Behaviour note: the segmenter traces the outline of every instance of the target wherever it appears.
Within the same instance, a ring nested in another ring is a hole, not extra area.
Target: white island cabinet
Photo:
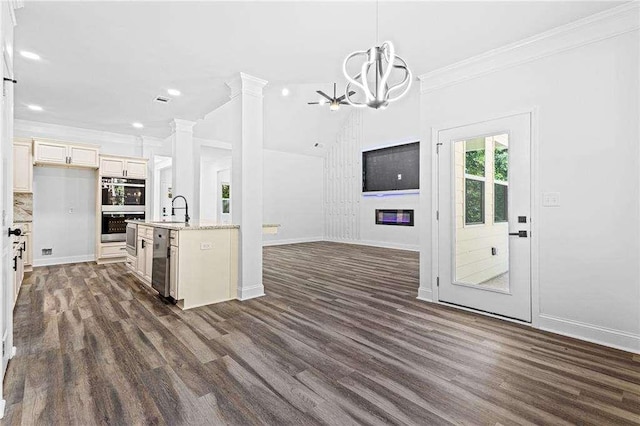
[[[169,294],[180,308],[187,309],[234,299],[237,292],[237,245],[238,229],[232,225],[197,225],[187,226],[173,223],[142,221],[126,221],[137,225],[137,249],[136,258],[127,263],[138,279],[153,289],[154,232],[160,228],[168,229],[169,241],[166,253],[155,253],[155,257],[164,255],[169,265],[168,278]]]
[[[180,308],[187,309],[230,300],[237,298],[238,273],[238,240],[239,226],[231,224],[220,224],[202,223],[189,225],[164,222],[138,221],[132,220],[127,223],[137,225],[138,244],[136,257],[131,257],[126,264],[141,282],[153,288],[153,261],[154,233],[159,227],[168,230],[169,240],[166,253],[156,253],[155,256],[165,256],[169,266],[167,281],[169,294]],[[263,229],[265,233],[276,233],[279,225],[264,225]],[[162,272],[160,276],[164,277],[166,273]]]

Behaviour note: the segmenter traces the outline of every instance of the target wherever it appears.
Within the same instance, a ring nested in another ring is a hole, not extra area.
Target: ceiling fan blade
[[[318,91],[315,92],[326,98],[327,100],[332,101],[334,100],[322,91],[318,90]]]
[[[345,101],[342,101],[338,103],[341,105],[350,105],[349,103]]]
[[[341,102],[346,98],[346,95],[342,95],[342,96],[336,99],[336,101]],[[355,94],[357,92],[353,91],[350,91],[349,94],[349,96],[351,96]]]
[[[308,105],[316,105],[320,104],[320,102],[308,102]]]

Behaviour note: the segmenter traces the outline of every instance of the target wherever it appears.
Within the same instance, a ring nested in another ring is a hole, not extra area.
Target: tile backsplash
[[[14,222],[25,222],[33,220],[33,193],[14,193]]]

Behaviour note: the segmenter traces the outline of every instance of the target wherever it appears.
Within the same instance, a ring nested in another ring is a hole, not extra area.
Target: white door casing
[[[531,113],[524,113],[468,125],[448,128],[438,131],[437,186],[437,208],[439,215],[437,226],[437,249],[438,253],[437,274],[439,278],[438,300],[486,312],[524,321],[531,322],[531,166]],[[491,291],[479,286],[462,283],[455,283],[456,240],[454,182],[454,142],[477,137],[496,135],[504,133],[509,135],[509,174],[508,221],[509,232],[528,231],[527,239],[511,236],[508,241],[510,286],[508,291]],[[527,216],[527,223],[518,223],[518,216]]]

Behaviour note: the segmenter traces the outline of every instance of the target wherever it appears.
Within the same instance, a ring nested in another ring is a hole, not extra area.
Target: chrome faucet
[[[188,226],[190,218],[188,214],[188,204],[186,199],[184,196],[178,195],[172,199],[172,208],[171,212],[172,216],[175,216],[175,211],[176,209],[180,210],[184,209],[185,211],[185,222]],[[184,200],[185,206],[176,208],[174,205],[175,202],[178,198],[182,198]]]

